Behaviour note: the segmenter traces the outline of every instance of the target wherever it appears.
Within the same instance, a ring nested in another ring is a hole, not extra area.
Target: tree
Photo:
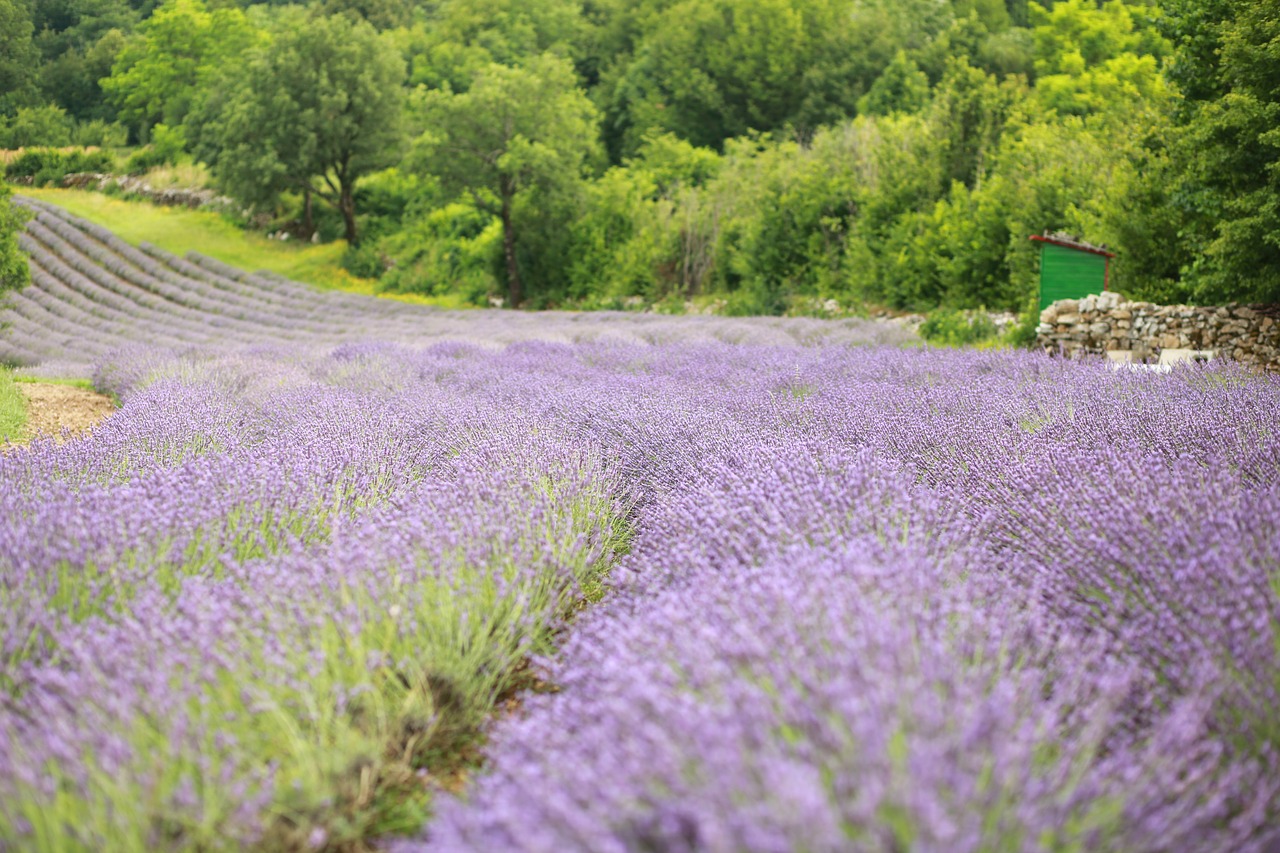
[[[30,5],[27,0],[0,0],[0,115],[10,112],[17,107],[30,104],[34,95],[38,65],[38,53],[32,39],[33,25]]]
[[[413,16],[413,5],[411,0],[323,0],[315,7],[322,13],[327,15],[344,14],[357,16],[367,21],[380,31],[409,25]]]
[[[110,75],[115,59],[126,43],[125,33],[133,32],[139,15],[123,0],[42,0],[34,7],[35,43],[44,57],[44,64],[39,70],[39,86],[45,100],[62,107],[76,120],[114,119],[116,114],[113,104],[105,97],[98,81]]]
[[[880,76],[900,49],[912,53],[943,31],[952,20],[950,7],[930,0],[685,0],[653,11],[639,21],[633,56],[623,68],[610,68],[600,99],[606,106],[606,131],[611,153],[618,159],[632,153],[651,130],[670,131],[694,144],[719,149],[726,139],[757,131],[766,133],[788,129],[807,139],[821,126],[855,114],[857,102]]]
[[[9,200],[10,192],[6,185],[0,184],[0,294],[9,289],[19,289],[27,283],[29,274],[26,258],[19,248],[16,239],[25,219],[19,210],[13,208]]]
[[[1112,112],[1160,101],[1168,96],[1167,86],[1160,72],[1159,59],[1169,52],[1169,45],[1154,27],[1147,25],[1137,5],[1115,0],[1099,5],[1092,0],[1062,0],[1047,10],[1038,3],[1030,5],[1035,48],[1036,90],[1042,104],[1062,115]]]
[[[210,165],[216,179],[229,195],[258,208],[274,201],[282,191],[293,190],[322,199],[341,213],[348,243],[358,242],[355,190],[359,177],[396,162],[401,155],[404,64],[398,53],[367,22],[343,15],[288,19],[286,28],[265,47],[251,52],[241,67],[223,76],[196,123],[196,150]]]
[[[1280,301],[1280,156],[1280,20],[1271,4],[1233,0],[1183,0],[1170,4],[1170,32],[1179,48],[1173,71],[1187,98],[1187,123],[1175,155],[1180,162],[1182,176],[1175,193],[1186,213],[1183,238],[1194,242],[1202,257],[1187,271],[1197,300],[1211,302],[1232,300]]]
[[[545,201],[581,180],[588,165],[598,157],[596,110],[579,86],[571,63],[559,57],[547,53],[518,68],[492,64],[479,71],[467,93],[457,94],[444,90],[427,91],[421,110],[428,130],[416,144],[415,161],[421,169],[437,177],[448,191],[469,193],[478,209],[500,218],[503,229],[503,250],[510,305],[517,306],[526,298],[517,253],[521,241],[516,222],[517,205],[535,195]]]
[[[575,0],[443,0],[433,5],[425,26],[415,29],[407,46],[412,65],[411,82],[435,88],[449,87],[455,92],[465,92],[476,72],[492,63],[516,65],[547,52],[571,58],[586,29],[580,3]]]
[[[101,80],[101,88],[118,106],[121,118],[144,130],[159,122],[174,127],[183,123],[224,63],[240,55],[255,41],[256,33],[241,10],[221,8],[209,12],[202,0],[169,0],[140,25],[137,33],[118,54],[110,77]]]
[[[888,115],[897,112],[913,113],[918,111],[927,103],[929,96],[929,80],[916,63],[908,57],[905,51],[899,51],[870,89],[858,102],[858,111],[863,114]]]

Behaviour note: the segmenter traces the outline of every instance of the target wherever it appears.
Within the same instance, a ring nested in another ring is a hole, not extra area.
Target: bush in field
[[[171,128],[163,124],[158,124],[151,130],[151,140],[149,144],[130,155],[125,168],[130,175],[142,174],[155,167],[175,164],[186,148],[185,135],[181,127]]]
[[[936,345],[957,347],[977,344],[993,340],[998,335],[995,325],[986,312],[967,312],[956,310],[938,309],[930,313],[919,328],[920,335],[928,342]]]
[[[88,172],[110,172],[114,167],[114,159],[107,151],[32,149],[23,152],[6,166],[5,173],[7,178],[29,177],[35,185],[40,186],[60,183],[67,175]]]
[[[382,243],[381,248],[395,258],[394,265],[382,274],[381,283],[387,291],[430,295],[459,294],[470,304],[487,305],[487,297],[499,294],[498,273],[501,263],[501,220],[461,202],[429,212]]]
[[[36,147],[63,147],[72,144],[73,122],[61,108],[50,105],[41,107],[22,107],[11,117],[0,117],[0,148],[9,149]]]

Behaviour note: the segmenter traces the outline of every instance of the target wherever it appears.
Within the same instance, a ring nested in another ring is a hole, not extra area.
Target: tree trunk
[[[503,238],[506,267],[508,279],[508,297],[511,308],[517,308],[523,298],[522,287],[515,252],[515,236],[512,213],[512,199],[504,192],[502,202],[501,219],[503,230]]]
[[[344,181],[341,184],[341,193],[339,207],[343,217],[345,229],[345,238],[349,246],[356,246],[358,239],[353,192],[350,182]]]
[[[315,233],[313,210],[313,201],[312,192],[309,186],[304,189],[304,228],[306,236],[309,240]]]

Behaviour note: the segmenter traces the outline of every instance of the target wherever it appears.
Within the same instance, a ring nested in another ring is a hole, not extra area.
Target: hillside
[[[1272,236],[1280,197],[1275,3],[1259,0],[308,0],[7,0],[0,15],[0,148],[15,151],[6,179],[46,186],[83,171],[136,176],[174,168],[229,199],[254,227],[328,244],[346,271],[387,291],[486,307],[617,309],[639,304],[677,310],[688,302],[736,314],[835,316],[879,310],[987,309],[1031,314],[1039,260],[1026,238],[1052,230],[1078,234],[1117,253],[1111,285],[1132,299],[1207,305],[1280,301],[1280,250]]]
[[[324,291],[266,272],[248,273],[192,251],[182,258],[146,243],[135,247],[104,228],[44,202],[20,197],[14,202],[34,213],[19,241],[30,259],[31,285],[7,296],[8,308],[0,312],[0,360],[27,367],[28,371],[54,375],[87,375],[98,358],[118,348],[137,345],[178,352],[193,346],[219,347],[295,344],[323,350],[342,344],[375,340],[414,346],[443,341],[467,341],[492,346],[527,340],[568,343],[601,340],[625,342],[718,341],[770,344],[823,343],[904,343],[915,337],[895,326],[857,319],[834,321],[774,318],[674,317],[623,312],[530,314],[494,311],[448,311],[336,291]]]

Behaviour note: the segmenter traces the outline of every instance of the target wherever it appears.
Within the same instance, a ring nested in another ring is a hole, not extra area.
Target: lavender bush
[[[1266,849],[1276,841],[1277,575],[1276,381],[1192,370],[1161,380],[1010,356],[822,352],[758,385],[753,432],[738,393],[719,399],[725,416],[706,418],[697,468],[661,473],[632,551],[615,572],[617,595],[584,620],[548,672],[564,692],[530,702],[526,716],[503,726],[490,753],[491,771],[468,796],[447,804],[422,840],[395,849],[663,850],[1026,849],[1207,850]],[[654,423],[660,458],[685,444],[668,424]],[[718,374],[703,354],[709,383],[768,365],[756,359]]]
[[[124,849],[352,848],[380,835],[393,850],[1268,850],[1280,843],[1280,535],[1280,381],[1222,365],[1146,375],[1022,354],[869,347],[891,333],[851,324],[437,312],[296,291],[297,285],[135,249],[45,208],[29,233],[35,285],[13,302],[2,345],[49,370],[93,363],[97,385],[122,396],[124,407],[89,437],[0,456],[0,739],[0,847]],[[486,725],[529,666],[556,692],[526,693],[518,710]],[[483,769],[454,795],[459,759],[488,730]]]

